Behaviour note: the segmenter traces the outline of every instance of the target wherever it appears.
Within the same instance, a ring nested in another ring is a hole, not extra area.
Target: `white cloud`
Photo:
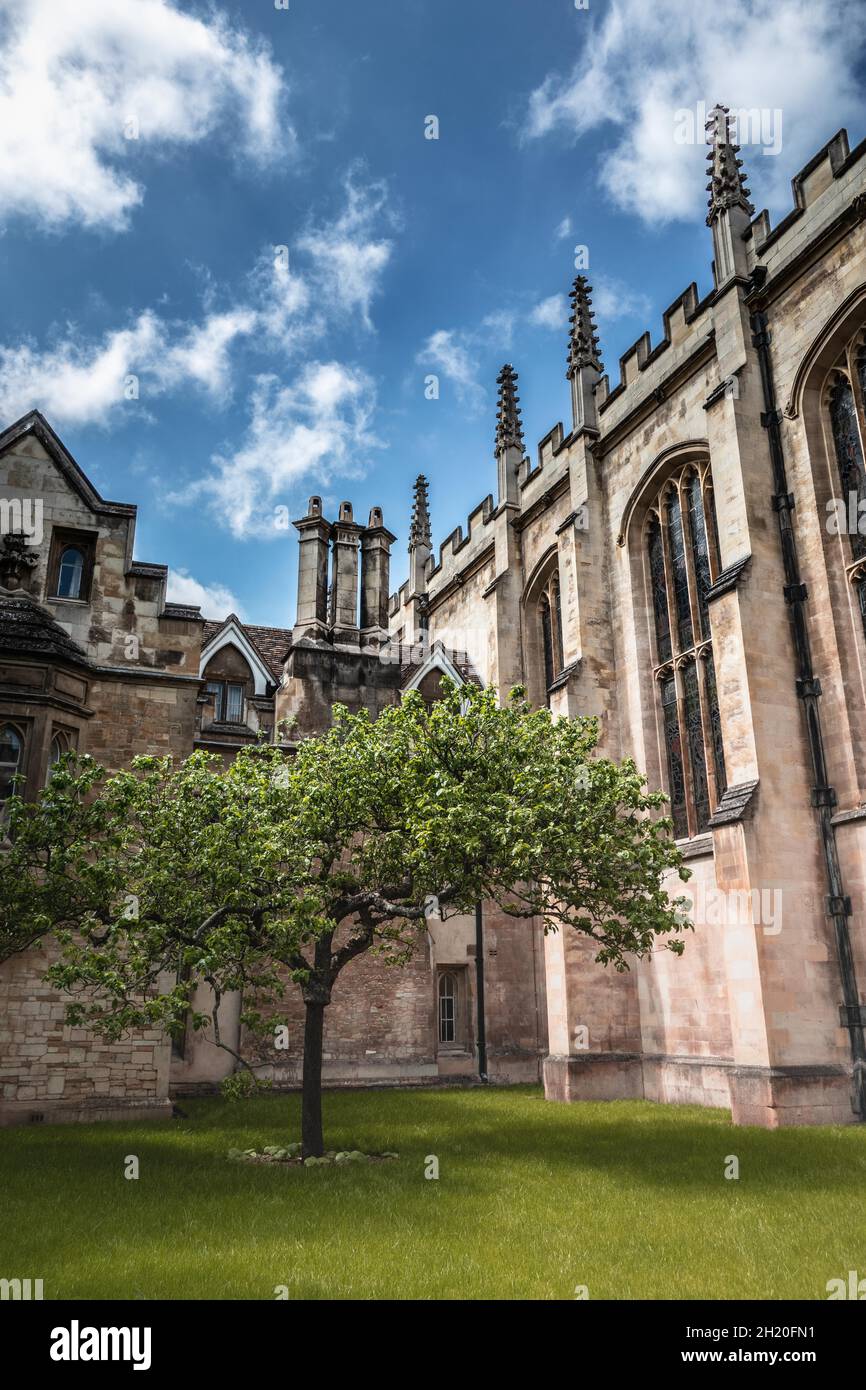
[[[432,367],[435,373],[444,376],[454,386],[459,402],[479,410],[486,400],[486,394],[478,379],[479,364],[475,353],[471,350],[473,343],[472,335],[461,330],[436,330],[426,341],[415,358],[419,365]]]
[[[490,346],[498,349],[507,350],[511,348],[517,315],[512,311],[500,309],[484,317],[481,326],[484,334]]]
[[[108,333],[99,343],[83,343],[75,332],[41,353],[28,343],[0,348],[0,418],[8,422],[34,408],[38,408],[60,424],[106,423],[111,413],[123,404],[125,379],[141,370],[141,364],[160,360],[164,344],[164,327],[156,315],[145,311],[131,327]]]
[[[211,475],[199,479],[169,500],[185,503],[204,499],[217,519],[237,537],[280,535],[285,516],[278,510],[288,505],[295,485],[305,476],[323,482],[362,471],[366,454],[382,445],[370,428],[376,405],[375,385],[364,372],[335,361],[307,363],[295,384],[287,387],[271,374],[258,378],[251,398],[249,423],[240,447],[214,456]]]
[[[586,30],[580,59],[570,77],[553,73],[530,95],[525,138],[538,138],[560,128],[576,137],[607,128],[612,140],[599,159],[600,181],[615,205],[657,225],[673,218],[695,218],[701,211],[704,180],[700,177],[706,151],[700,130],[694,145],[676,142],[676,111],[721,102],[733,109],[764,109],[775,124],[774,112],[782,111],[781,154],[768,154],[775,138],[743,146],[746,166],[758,205],[784,209],[790,202],[789,177],[845,122],[863,123],[864,104],[855,70],[866,40],[860,0],[731,0],[716,9],[684,4],[679,0],[613,0]]]
[[[573,232],[572,221],[569,216],[565,216],[560,222],[554,232],[554,238],[556,241],[565,239],[571,236]]]
[[[281,115],[282,74],[265,47],[231,25],[218,11],[200,19],[184,12],[171,0],[0,0],[0,218],[20,213],[52,229],[67,223],[122,229],[145,192],[130,170],[131,154],[145,147],[162,153],[174,147],[192,146],[220,132],[239,157],[262,165],[294,145],[294,133]]]
[[[311,288],[307,278],[293,272],[282,257],[283,247],[277,247],[262,253],[250,278],[250,299],[258,305],[260,328],[271,344],[286,351],[297,350],[323,333],[326,326],[326,318],[321,309],[311,310]]]
[[[238,337],[247,337],[256,326],[257,316],[251,308],[239,308],[223,313],[212,313],[201,324],[191,326],[180,341],[171,347],[162,361],[153,364],[152,368],[158,380],[169,388],[187,380],[196,383],[214,395],[223,395],[230,388],[230,350]]]
[[[529,321],[532,325],[545,328],[558,330],[564,328],[568,321],[568,301],[565,294],[559,293],[548,297],[538,303],[529,314]]]
[[[377,401],[374,384],[364,371],[338,361],[304,359],[317,339],[351,312],[360,327],[370,330],[369,310],[392,246],[375,232],[377,218],[390,219],[383,186],[360,191],[348,178],[345,207],[334,222],[303,234],[300,268],[276,246],[263,253],[244,282],[244,301],[217,310],[218,287],[207,282],[207,312],[198,320],[172,321],[149,308],[129,325],[87,341],[71,325],[48,347],[40,350],[29,342],[0,347],[0,421],[9,421],[38,406],[55,425],[112,425],[130,405],[130,384],[134,379],[139,411],[160,396],[194,387],[223,403],[233,392],[240,348],[245,349],[244,367],[261,352],[273,363],[275,350],[294,363],[292,385],[285,385],[273,372],[253,376],[247,404],[249,422],[240,444],[226,447],[210,459],[207,471],[171,498],[175,503],[205,502],[219,522],[237,536],[279,534],[275,509],[289,504],[292,486],[305,475],[324,482],[364,470],[365,456],[382,445],[371,429]]]
[[[170,602],[200,607],[205,618],[220,621],[233,612],[244,621],[245,614],[241,605],[230,589],[219,583],[203,584],[190,575],[187,570],[186,569],[170,570],[167,585],[167,600]]]
[[[193,386],[223,404],[232,396],[237,352],[243,346],[251,353],[280,351],[287,360],[306,352],[353,307],[360,327],[370,329],[369,308],[391,251],[391,242],[376,239],[374,221],[388,215],[383,187],[368,196],[353,186],[350,177],[346,182],[346,205],[333,224],[320,223],[314,248],[304,232],[301,269],[294,268],[295,255],[287,259],[276,246],[263,253],[243,284],[243,299],[221,310],[213,307],[218,291],[208,279],[206,298],[209,309],[200,320],[169,320],[151,308],[142,311],[130,326],[111,330],[98,339],[87,339],[71,324],[48,348],[40,349],[28,341],[0,346],[0,421],[8,422],[37,407],[57,426],[95,424],[108,427],[134,401],[140,410],[160,396]],[[328,261],[327,247],[339,247],[339,272]],[[341,288],[331,286],[331,275],[337,274]]]
[[[249,334],[256,323],[255,314],[244,308],[225,313],[207,315],[200,324],[171,325],[150,310],[142,312],[130,327],[107,332],[101,340],[87,342],[72,328],[50,348],[40,352],[29,343],[0,347],[0,419],[8,422],[37,407],[58,425],[110,424],[116,414],[137,400],[145,406],[150,399],[192,384],[224,399],[229,390],[229,350],[236,338]]]
[[[395,215],[388,205],[386,183],[379,181],[360,188],[357,180],[363,176],[363,168],[357,166],[348,172],[344,184],[346,206],[334,222],[312,226],[299,240],[298,247],[312,262],[312,277],[331,308],[353,316],[367,329],[371,329],[370,306],[392,251],[392,241],[375,235],[373,229],[376,222],[384,220],[395,221]]]
[[[597,276],[593,282],[592,303],[596,318],[602,331],[607,323],[620,318],[634,318],[647,319],[652,311],[652,302],[646,294],[630,287],[624,282],[613,277]]]

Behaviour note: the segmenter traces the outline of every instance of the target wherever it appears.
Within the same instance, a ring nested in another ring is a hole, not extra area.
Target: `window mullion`
[[[856,350],[852,349],[846,356],[848,371],[848,376],[851,386],[854,403],[854,412],[860,440],[861,456],[866,462],[866,405],[863,398],[863,392],[859,369],[859,354],[866,351],[866,346],[860,345]],[[847,497],[844,503],[847,509]]]
[[[710,704],[706,686],[706,658],[710,650],[706,646],[698,658],[698,686],[704,754],[711,812],[717,808],[721,799],[721,791],[717,784],[714,742]]]
[[[680,508],[680,516],[683,538],[683,551],[693,639],[693,645],[699,640],[702,630],[701,618],[697,592],[697,578],[694,562],[695,539],[692,530],[691,508],[687,490],[683,485],[684,480],[688,475],[689,469],[677,479],[677,490]]]
[[[664,564],[666,600],[672,659],[675,660],[680,648],[678,620],[673,583],[673,567],[669,549],[670,541],[667,519],[666,499],[664,492],[659,497],[658,502],[662,551]]]
[[[683,774],[686,792],[686,813],[689,839],[697,834],[697,821],[695,803],[695,792],[692,767],[691,746],[689,741],[683,673],[684,658],[675,662],[674,673],[677,701],[677,714],[683,766]]]

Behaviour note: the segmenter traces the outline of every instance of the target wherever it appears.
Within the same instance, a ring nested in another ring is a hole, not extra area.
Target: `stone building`
[[[411,685],[433,698],[442,672],[506,689],[517,683],[559,715],[597,714],[604,754],[633,758],[670,797],[676,835],[691,868],[694,928],[681,960],[665,952],[620,976],[598,967],[588,941],[501,920],[484,904],[479,938],[474,920],[432,922],[411,966],[397,975],[368,958],[353,963],[329,1012],[326,1071],[331,1080],[417,1080],[478,1071],[479,1013],[486,1024],[487,1073],[500,1080],[542,1076],[551,1099],[637,1097],[731,1107],[735,1122],[770,1126],[866,1118],[866,464],[866,144],[851,151],[842,130],[793,179],[793,209],[775,227],[750,204],[729,114],[717,107],[710,128],[708,224],[713,244],[712,286],[702,299],[691,284],[664,313],[661,339],[644,334],[621,358],[616,382],[604,375],[588,282],[575,279],[567,358],[572,420],[554,426],[527,457],[514,368],[500,372],[495,489],[434,552],[426,479],[416,484],[407,581],[387,600],[390,535],[375,508],[364,528],[345,502],[332,523],[315,497],[299,522],[298,618],[292,630],[203,623],[195,612],[164,603],[165,570],[132,561],[133,508],[100,500],[41,417],[31,415],[0,437],[5,505],[45,499],[45,535],[34,545],[9,536],[0,566],[0,779],[19,766],[34,789],[67,739],[117,764],[140,748],[233,750],[259,734],[291,741],[324,726],[333,700],[377,710]],[[40,951],[0,966],[0,1115],[105,1113],[130,1103],[160,1111],[168,1094],[211,1082],[226,1070],[211,1046],[190,1037],[175,1052],[153,1037],[111,1049],[62,1027],[62,1004],[39,983]],[[272,1069],[278,1081],[295,1082],[300,1058],[290,1050]],[[476,941],[481,940],[485,1009],[478,1010]]]

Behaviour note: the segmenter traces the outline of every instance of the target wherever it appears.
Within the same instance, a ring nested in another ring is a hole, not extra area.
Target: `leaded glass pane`
[[[704,512],[707,534],[708,546],[714,573],[718,575],[721,569],[721,565],[718,538],[718,527],[715,509],[714,496],[714,491],[711,484],[707,482],[704,489]]]
[[[543,594],[539,606],[542,633],[545,677],[545,689],[548,691],[554,680],[554,669],[553,638],[550,605],[547,594]]]
[[[850,508],[850,494],[855,493],[857,503],[866,499],[866,476],[856,417],[854,398],[851,385],[847,378],[839,377],[830,395],[830,418],[846,516],[849,510],[859,513],[857,507]],[[866,536],[860,536],[859,531],[849,535],[854,558],[859,558],[866,553]]]
[[[671,658],[672,652],[661,527],[657,518],[652,517],[648,530],[648,547],[652,596],[658,657],[659,662],[663,663]]]
[[[708,542],[700,480],[697,474],[692,474],[688,481],[686,489],[688,500],[693,562],[696,581],[701,636],[707,639],[710,635],[709,615],[706,594],[712,583]]]
[[[243,721],[244,687],[239,684],[230,684],[227,688],[227,711],[226,718],[228,722],[238,723]]]
[[[558,574],[555,574],[552,581],[552,588],[554,607],[554,613],[556,669],[560,673],[564,665],[564,656],[562,630],[561,592]]]
[[[866,344],[859,349],[856,366],[861,395],[861,400],[866,400]]]
[[[223,705],[224,701],[224,685],[220,682],[209,681],[206,686],[207,693],[213,694],[214,698],[213,707],[214,711],[213,718],[218,722],[224,719]]]
[[[5,725],[0,732],[0,802],[4,801],[12,795],[14,789],[13,782],[14,775],[18,772],[22,749],[22,741],[16,730],[10,725]]]
[[[727,784],[721,724],[718,704],[716,682],[712,656],[708,654],[706,658],[706,692],[710,721],[717,794],[720,800]]]
[[[676,839],[688,836],[688,825],[686,809],[686,792],[678,716],[675,678],[671,675],[661,683],[661,698],[668,765],[670,809]]]
[[[444,1043],[454,1043],[456,1035],[456,983],[452,974],[443,974],[439,981],[439,1042]]]
[[[79,599],[81,590],[84,566],[84,558],[82,552],[74,547],[67,547],[63,552],[61,557],[58,575],[57,596],[62,598]]]
[[[687,570],[681,510],[678,494],[674,491],[669,496],[667,507],[668,530],[678,632],[680,651],[686,651],[693,646],[693,635],[689,600]]]
[[[685,724],[692,781],[693,802],[696,819],[697,831],[705,830],[710,814],[709,790],[706,766],[697,669],[696,664],[693,660],[684,667],[683,678]]]

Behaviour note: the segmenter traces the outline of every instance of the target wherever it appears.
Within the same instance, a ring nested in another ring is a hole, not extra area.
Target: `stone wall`
[[[48,944],[6,961],[0,968],[0,1124],[102,1120],[134,1114],[136,1118],[157,1119],[170,1117],[171,1105],[168,1099],[169,1046],[160,1030],[148,1031],[115,1043],[99,1040],[87,1029],[65,1025],[65,1000],[42,982],[42,975],[58,953]]]

